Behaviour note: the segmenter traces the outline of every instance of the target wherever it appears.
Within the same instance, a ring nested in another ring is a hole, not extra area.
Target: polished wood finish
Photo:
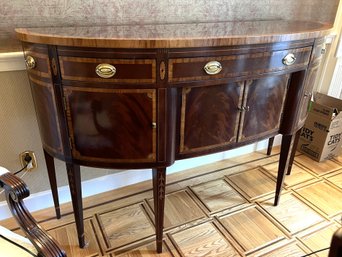
[[[165,183],[165,169],[179,159],[194,157],[226,150],[283,134],[283,138],[276,186],[275,205],[278,204],[285,173],[290,172],[296,144],[295,134],[303,126],[307,113],[307,107],[313,83],[321,57],[323,38],[330,31],[326,25],[309,22],[281,21],[277,22],[259,21],[255,22],[228,22],[204,24],[180,24],[129,26],[111,26],[99,28],[57,28],[17,29],[17,35],[23,42],[26,57],[31,53],[33,58],[38,58],[38,66],[29,71],[33,95],[37,106],[37,115],[42,127],[43,145],[47,159],[55,157],[66,161],[80,247],[85,246],[80,177],[80,165],[113,168],[153,168],[154,208],[158,252],[162,251]],[[95,69],[100,64],[113,65],[117,71],[112,78],[104,78],[97,75]],[[219,61],[223,69],[217,75],[208,75],[203,68],[210,61]],[[285,63],[284,58],[291,53],[296,59],[294,63]],[[57,199],[56,184],[52,178],[50,184]],[[49,173],[53,173],[51,161],[47,160]],[[271,179],[268,189],[273,190],[275,182]],[[50,90],[41,93],[43,85]],[[45,124],[46,116],[54,116]]]
[[[166,168],[155,168],[157,169],[153,169],[153,184],[154,192],[153,190],[154,206],[155,223],[156,231],[156,249],[158,253],[162,252],[163,235],[164,219],[164,214],[165,196],[166,174]]]
[[[45,151],[47,150],[43,150],[44,152],[44,157],[47,168],[48,173],[49,181],[51,188],[53,198],[55,209],[57,219],[61,218],[60,208],[58,196],[57,184],[55,168],[54,163],[54,158]]]
[[[37,250],[38,256],[43,257],[66,257],[66,255],[57,242],[39,225],[26,208],[23,199],[29,196],[29,191],[25,183],[19,178],[10,173],[6,173],[0,176],[0,187],[4,188],[7,202],[9,208],[17,222],[27,237],[31,242]]]
[[[274,141],[274,137],[271,137],[270,139],[269,137],[267,150],[267,155],[271,155]]]
[[[156,79],[156,65],[155,60],[142,60],[108,59],[81,58],[77,57],[69,57],[61,56],[59,60],[61,71],[62,78],[66,80],[88,81],[101,82],[136,83],[155,83]],[[109,64],[113,65],[116,69],[115,75],[111,78],[102,78],[97,75],[95,71],[97,65],[102,63]]]
[[[280,122],[282,116],[285,98],[289,79],[289,75],[285,75],[281,76],[272,76],[255,80],[247,81],[244,91],[244,98],[242,106],[244,109],[241,113],[241,125],[239,131],[240,131],[238,141],[252,140],[279,130]]]
[[[189,152],[193,152],[197,150],[203,150],[220,146],[231,144],[237,140],[238,127],[240,114],[238,107],[242,107],[243,83],[229,83],[224,85],[216,85],[208,88],[206,87],[189,88],[183,87],[182,92],[181,130],[180,133],[180,153]],[[210,127],[215,127],[215,130],[211,130]]]
[[[156,127],[153,127],[156,122],[156,91],[149,89],[112,89],[73,87],[64,87],[64,93],[66,101],[66,111],[68,122],[73,158],[80,160],[92,160],[110,163],[121,162],[155,162],[156,158]],[[97,141],[97,144],[89,144],[89,140]],[[86,128],[83,124],[87,124]]]
[[[321,37],[327,35],[332,28],[330,24],[325,24],[307,21],[300,21],[273,20],[269,21],[256,21],[197,23],[178,24],[134,25],[110,26],[92,27],[91,31],[88,27],[64,27],[42,28],[26,28],[16,29],[18,39],[22,41],[42,44],[61,45],[65,46],[119,48],[170,48],[193,47],[256,44],[309,39]]]
[[[239,55],[219,56],[215,56],[196,58],[189,58],[169,59],[169,82],[177,82],[199,80],[211,80],[221,78],[229,78],[250,75],[248,76],[297,68],[305,66],[308,64],[311,52],[311,47],[307,47],[303,48],[280,51],[256,53]],[[205,73],[203,68],[208,62],[213,60],[220,62],[223,68],[217,75],[209,75]],[[282,58],[292,52],[296,57],[296,63],[290,66],[287,66],[282,63]],[[189,65],[193,68],[188,69]]]
[[[70,163],[66,163],[66,167],[67,171],[68,179],[73,207],[76,225],[79,244],[80,248],[82,248],[86,246],[84,231],[83,216],[82,192],[81,185],[80,167],[81,166]]]

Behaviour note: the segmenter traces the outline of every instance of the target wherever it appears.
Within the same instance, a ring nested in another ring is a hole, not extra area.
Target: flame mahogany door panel
[[[180,134],[180,153],[192,153],[229,145],[236,142],[237,137],[240,114],[238,107],[241,106],[243,94],[243,82],[235,82],[226,84],[204,87],[182,88],[182,100]]]
[[[66,109],[69,132],[71,140],[73,158],[86,161],[89,160],[107,163],[152,162],[156,161],[156,91],[153,89],[120,89],[77,87],[68,86],[64,88],[64,94],[66,98]]]
[[[279,76],[271,76],[255,80],[246,81],[246,84],[244,94],[244,101],[241,114],[242,116],[241,121],[242,119],[238,141],[250,140],[255,138],[259,138],[278,131],[283,111],[283,108],[286,95],[287,87],[290,75],[287,74]]]

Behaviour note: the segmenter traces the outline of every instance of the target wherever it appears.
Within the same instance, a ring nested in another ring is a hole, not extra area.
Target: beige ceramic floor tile
[[[301,167],[294,163],[292,166],[291,175],[285,177],[284,185],[287,186],[291,186],[296,185],[303,182],[315,179],[315,176],[314,176]],[[278,168],[278,163],[276,162],[277,163],[272,163],[261,167],[271,174],[274,178],[277,178]]]
[[[236,257],[240,256],[236,250],[232,246],[218,230],[215,225],[210,222],[201,224],[185,230],[170,235],[174,243],[180,251],[182,256],[191,257],[198,257],[202,256],[208,257],[212,256],[213,257]]]
[[[169,194],[166,195],[165,204],[164,227],[165,229],[176,226],[198,219],[206,217],[204,213],[195,202],[189,195],[185,190],[180,191]],[[151,198],[148,202],[153,211],[154,208],[153,201]]]
[[[334,216],[342,212],[342,191],[335,188],[324,182],[319,182],[302,188],[300,189],[296,189],[295,191],[316,207],[330,217]]]
[[[324,218],[312,209],[307,205],[292,194],[283,194],[281,198],[279,206],[273,206],[273,199],[271,200],[260,203],[263,208],[274,218],[280,223],[284,226],[289,233],[294,234],[316,224],[325,220]]]
[[[256,208],[252,207],[220,218],[219,219],[222,224],[226,229],[241,246],[247,254],[249,252],[255,251],[270,244],[285,238],[285,236],[281,230],[263,214]]]
[[[116,248],[123,245],[128,244],[155,234],[153,226],[148,219],[147,215],[143,209],[141,204],[136,204],[130,206],[107,212],[98,214],[98,218],[100,226],[104,234],[104,237],[107,244],[108,248]]]
[[[244,198],[233,189],[226,181],[222,180],[216,180],[194,186],[191,188],[197,196],[202,202],[211,212],[227,208],[231,208],[247,202]]]
[[[228,176],[228,180],[230,181],[250,200],[269,194],[275,191],[276,182],[266,175],[258,168],[236,174]]]
[[[307,168],[316,174],[320,176],[327,174],[336,170],[341,169],[341,165],[331,160],[326,160],[322,162],[319,163],[304,155],[300,155],[295,158],[295,161]]]

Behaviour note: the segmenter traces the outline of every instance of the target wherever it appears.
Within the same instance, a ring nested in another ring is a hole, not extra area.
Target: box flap
[[[337,117],[338,116],[342,116],[338,114],[342,111],[342,100],[329,96],[316,92],[314,95],[314,99],[310,106],[310,112],[312,112],[327,118],[329,119],[333,119]]]

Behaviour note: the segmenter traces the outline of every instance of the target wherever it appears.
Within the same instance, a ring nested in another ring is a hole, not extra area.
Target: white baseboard
[[[130,170],[96,178],[82,182],[82,192],[83,198],[115,189],[137,183],[148,180],[152,178],[150,170]],[[265,140],[260,142],[224,152],[178,161],[174,163],[171,167],[167,168],[167,174],[169,174],[211,163],[231,158],[250,153],[267,148],[267,140]],[[32,212],[54,206],[53,205],[52,195],[50,190],[33,194],[24,200],[26,207]],[[69,186],[58,187],[60,204],[66,203],[71,201]],[[0,220],[6,219],[12,216],[6,202],[0,202]],[[277,136],[274,141],[274,145],[280,145],[281,136]]]
[[[26,69],[25,65],[24,56],[23,52],[11,52],[7,53],[0,53],[0,72],[7,71],[13,71],[24,70]]]

